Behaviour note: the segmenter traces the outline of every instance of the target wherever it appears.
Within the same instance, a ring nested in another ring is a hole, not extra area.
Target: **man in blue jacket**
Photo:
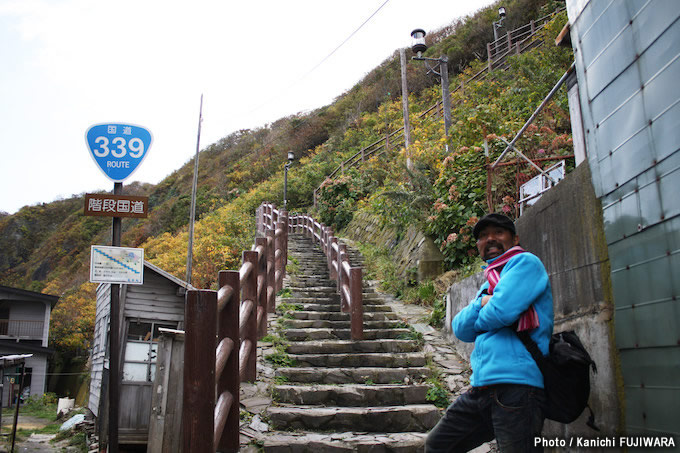
[[[476,343],[471,356],[471,389],[449,406],[444,416],[428,435],[425,452],[465,452],[495,438],[501,452],[543,451],[534,445],[534,439],[541,434],[544,418],[542,406],[545,402],[543,377],[534,360],[514,330],[527,330],[543,354],[547,355],[553,327],[553,302],[548,275],[539,258],[521,249],[514,224],[508,217],[498,214],[487,214],[475,225],[473,232],[480,255],[488,264],[485,270],[486,281],[479,290],[476,297],[456,315],[452,323],[454,334],[462,341]]]

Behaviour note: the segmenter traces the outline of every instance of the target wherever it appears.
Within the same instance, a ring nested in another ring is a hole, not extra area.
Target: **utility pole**
[[[199,162],[200,141],[202,118],[202,109],[203,95],[201,94],[200,102],[198,126],[197,141],[195,157],[193,178],[191,206],[190,210],[189,231],[188,246],[186,272],[186,277],[185,281],[191,285],[192,271],[193,243],[194,229],[194,224],[196,205],[196,197]]]
[[[404,135],[406,154],[407,169],[412,170],[413,166],[411,159],[409,150],[410,138],[410,127],[409,114],[408,95],[407,80],[406,61],[405,49],[401,47],[400,52],[401,73],[402,87],[402,100],[404,124]]]

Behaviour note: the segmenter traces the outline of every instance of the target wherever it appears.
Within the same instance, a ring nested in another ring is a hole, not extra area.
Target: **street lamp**
[[[499,7],[498,12],[500,18],[498,21],[494,21],[492,22],[493,26],[494,37],[494,41],[498,41],[497,30],[498,29],[502,27],[502,23],[506,15],[506,11],[504,7],[500,6],[502,7]]]
[[[288,152],[287,155],[288,161],[284,166],[284,182],[283,205],[283,209],[286,210],[287,200],[287,178],[288,170],[295,158],[295,156],[293,152]]]
[[[422,29],[416,29],[411,32],[412,40],[412,50],[417,56],[412,57],[413,60],[424,61],[428,69],[428,73],[432,72],[436,75],[441,77],[444,122],[445,128],[445,135],[448,137],[451,124],[451,110],[448,71],[448,58],[445,54],[436,59],[434,58],[422,57],[422,53],[428,49],[425,40],[426,32]],[[438,62],[439,66],[439,72],[434,68],[429,66],[428,61]],[[446,146],[448,152],[448,143]]]

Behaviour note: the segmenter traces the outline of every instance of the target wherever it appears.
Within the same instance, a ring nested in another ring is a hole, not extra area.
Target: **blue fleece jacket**
[[[512,257],[505,265],[500,274],[500,279],[489,302],[483,308],[480,303],[489,285],[486,281],[480,288],[475,298],[454,317],[452,324],[454,333],[462,341],[476,343],[471,356],[472,377],[470,382],[474,386],[482,386],[508,383],[528,385],[543,388],[543,376],[528,351],[510,327],[532,303],[539,317],[540,326],[529,333],[545,356],[548,352],[549,341],[552,334],[554,321],[552,293],[547,273],[539,258],[527,252]]]

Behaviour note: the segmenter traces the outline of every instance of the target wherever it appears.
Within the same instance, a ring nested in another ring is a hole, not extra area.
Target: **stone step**
[[[348,384],[346,385],[278,385],[274,387],[273,395],[275,400],[282,403],[301,405],[340,406],[350,407],[373,406],[393,406],[413,404],[427,404],[426,396],[429,386],[424,384],[418,385],[391,384],[385,385],[364,385]]]
[[[270,406],[266,412],[271,426],[276,429],[287,430],[313,429],[321,431],[338,430],[344,431],[355,430],[370,432],[381,432],[428,431],[437,423],[440,417],[440,411],[436,406],[427,404],[415,405],[367,407],[356,408],[352,407],[320,407],[310,408],[290,406]]]
[[[345,329],[317,328],[299,329],[289,328],[283,332],[284,337],[291,341],[309,341],[327,339],[338,339],[347,340],[351,338],[351,329]],[[407,338],[412,332],[408,329],[404,328],[382,329],[368,329],[364,328],[363,332],[365,340],[386,339],[392,339]]]
[[[336,453],[359,452],[384,453],[402,453],[423,452],[426,433],[411,432],[395,433],[375,433],[371,434],[364,432],[322,433],[294,432],[296,433],[274,433],[262,435],[263,450],[267,453]]]
[[[289,313],[292,319],[311,320],[345,321],[350,319],[350,313],[344,313],[340,312],[336,313],[329,313],[309,311],[293,311]],[[369,321],[375,321],[394,320],[398,319],[397,315],[392,312],[365,312],[363,315],[364,322]]]
[[[431,376],[431,369],[421,366],[395,368],[373,367],[363,366],[359,367],[331,368],[298,367],[282,368],[276,369],[275,375],[288,380],[287,382],[322,384],[346,384],[371,382],[375,384],[388,384],[400,382],[404,383],[411,382],[422,382]]]
[[[288,355],[298,367],[327,367],[325,368],[339,367],[343,368],[350,367],[377,367],[392,368],[415,367],[421,367],[425,366],[426,362],[425,356],[421,353],[404,352],[398,353],[382,353],[349,353],[327,354],[293,354],[289,353]]]
[[[339,354],[366,353],[398,353],[413,352],[419,349],[417,342],[410,340],[388,339],[382,339],[380,340],[361,340],[357,341],[347,340],[304,341],[302,342],[290,342],[285,350],[290,354],[309,354],[313,355],[326,354],[332,355]]]
[[[350,329],[350,322],[349,318],[346,320],[341,320],[339,321],[323,319],[287,319],[284,321],[284,325],[293,329],[303,329],[307,328],[318,329],[324,328],[337,329]],[[398,328],[404,324],[400,321],[396,320],[382,320],[378,321],[364,321],[364,329],[385,329]]]
[[[281,301],[292,303],[299,304],[303,311],[323,312],[330,313],[336,313],[341,311],[341,306],[339,302],[334,304],[320,303],[300,303],[298,299],[286,298]],[[387,305],[369,304],[362,304],[364,312],[392,312],[391,307]]]
[[[339,295],[335,294],[326,295],[321,293],[318,297],[312,296],[299,296],[298,293],[293,293],[291,297],[281,297],[280,302],[295,303],[293,304],[318,303],[327,304],[331,303],[339,306],[340,302]],[[384,300],[381,298],[372,296],[362,298],[362,305],[384,305]]]

